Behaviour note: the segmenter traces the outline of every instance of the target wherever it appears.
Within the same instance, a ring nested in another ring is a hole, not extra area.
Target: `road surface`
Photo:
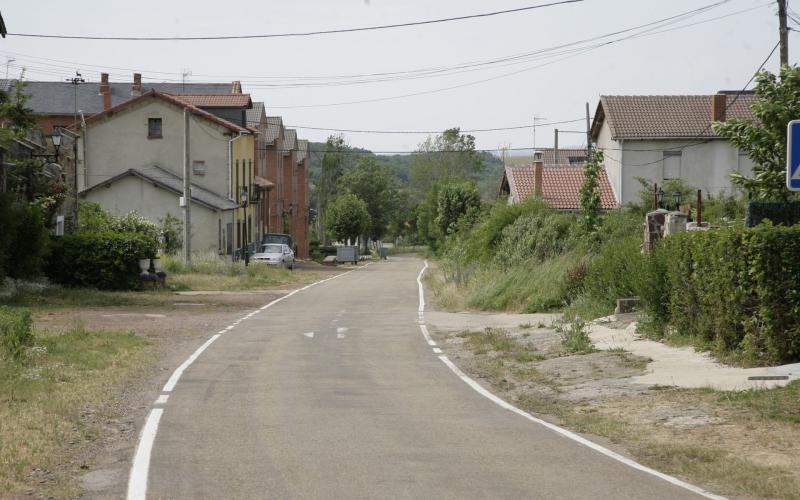
[[[213,342],[184,372],[165,404],[149,458],[147,497],[185,499],[216,498],[337,499],[395,498],[421,499],[508,498],[572,498],[655,499],[700,498],[696,494],[613,459],[501,407],[474,390],[448,368],[423,338],[419,328],[417,276],[423,264],[419,259],[408,257],[377,263],[300,292],[240,323]]]

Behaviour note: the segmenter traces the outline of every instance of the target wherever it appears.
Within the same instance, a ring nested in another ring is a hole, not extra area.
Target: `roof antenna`
[[[185,68],[183,69],[182,70],[182,93],[185,93],[185,87],[186,79],[187,77],[192,75],[192,73],[191,69]]]

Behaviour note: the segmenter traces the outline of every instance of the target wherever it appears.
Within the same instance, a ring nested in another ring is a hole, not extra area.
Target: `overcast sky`
[[[491,17],[396,29],[303,37],[218,41],[106,41],[41,39],[12,36],[0,41],[0,64],[13,57],[8,73],[16,77],[23,65],[30,80],[63,80],[79,69],[87,79],[96,80],[104,67],[114,81],[130,81],[133,70],[142,72],[146,81],[180,81],[183,69],[193,72],[188,81],[240,81],[255,101],[265,101],[269,115],[282,115],[287,125],[372,130],[441,130],[454,126],[475,129],[529,125],[537,115],[545,122],[582,118],[588,100],[593,112],[600,94],[709,94],[721,89],[740,89],[778,41],[775,0],[730,0],[703,13],[662,28],[671,31],[625,40],[581,53],[547,53],[544,59],[531,59],[422,78],[331,86],[334,76],[396,72],[450,66],[537,51],[634,27],[712,4],[715,0],[586,0],[581,2]],[[319,0],[222,2],[206,0],[68,1],[5,2],[1,10],[9,33],[130,36],[205,36],[280,33],[381,25],[482,13],[546,3],[550,0]],[[414,150],[426,135],[386,135],[345,133],[348,143],[378,151]],[[492,149],[507,143],[514,149],[532,146],[532,129],[474,133],[479,148]],[[298,107],[394,97],[467,84],[511,73],[517,74],[445,91],[375,102],[321,107]],[[554,126],[537,127],[537,146],[552,146]],[[324,76],[325,87],[284,87],[312,81],[298,77]],[[322,141],[330,132],[300,129],[300,137]],[[583,136],[562,136],[561,146],[584,144]],[[790,33],[790,61],[796,61],[797,33]],[[777,51],[765,68],[777,70]],[[560,129],[579,130],[584,124],[559,125]],[[608,42],[632,33],[603,39]]]

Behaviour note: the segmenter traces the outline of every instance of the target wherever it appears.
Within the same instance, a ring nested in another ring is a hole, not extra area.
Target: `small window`
[[[65,217],[60,215],[58,215],[56,221],[55,236],[64,236]]]
[[[206,173],[206,166],[205,161],[194,160],[192,163],[192,169],[193,175],[204,176]]]
[[[148,118],[148,138],[162,138],[162,118]]]

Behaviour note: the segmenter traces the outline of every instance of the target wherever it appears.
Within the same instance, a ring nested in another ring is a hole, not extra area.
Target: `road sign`
[[[789,122],[787,129],[787,164],[786,183],[789,190],[796,191],[800,191],[800,120],[794,120]]]

